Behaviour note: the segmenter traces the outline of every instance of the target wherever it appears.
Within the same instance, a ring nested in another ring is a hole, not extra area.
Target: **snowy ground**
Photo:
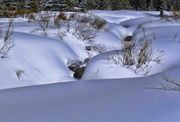
[[[130,122],[134,121],[141,122],[147,121],[148,122],[176,122],[180,121],[179,110],[180,94],[178,91],[160,90],[155,88],[160,88],[166,83],[162,78],[163,74],[167,74],[180,82],[179,72],[180,60],[179,54],[180,50],[180,23],[175,20],[167,20],[159,18],[157,12],[113,11],[91,11],[96,15],[107,21],[106,28],[96,33],[97,35],[92,42],[83,41],[77,38],[70,32],[65,32],[64,39],[59,39],[57,35],[58,31],[52,28],[47,31],[48,35],[46,36],[39,31],[35,31],[38,27],[32,23],[28,23],[26,18],[16,18],[14,21],[14,31],[13,36],[14,42],[14,46],[6,58],[0,60],[0,90],[0,117],[2,122],[13,122],[11,121],[23,122],[26,118],[26,122],[54,122],[58,121],[67,122],[117,122],[121,121],[126,122]],[[134,39],[141,41],[145,38],[152,41],[152,61],[147,65],[140,69],[136,70],[134,66],[128,67],[109,59],[121,53],[121,40],[127,36],[133,36]],[[83,61],[88,58],[90,58],[85,71],[81,80],[79,81],[73,77],[73,73],[69,70],[67,65],[70,61],[77,60]],[[8,24],[8,19],[0,18],[0,26],[2,31],[5,31]],[[85,46],[92,46],[97,47],[95,50],[87,51]],[[22,72],[21,77],[17,77],[18,70]]]
[[[145,78],[128,79],[106,80],[100,80],[86,81],[63,83],[56,84],[22,88],[16,89],[4,90],[0,91],[0,115],[1,121],[6,122],[10,122],[14,121],[21,122],[122,122],[176,122],[180,122],[179,110],[180,112],[180,93],[175,91],[170,91],[154,89],[160,87],[160,83],[165,83],[162,81],[161,74],[156,74],[158,75],[149,76]],[[180,69],[177,69],[170,72],[176,76],[177,80],[180,80],[179,73]]]

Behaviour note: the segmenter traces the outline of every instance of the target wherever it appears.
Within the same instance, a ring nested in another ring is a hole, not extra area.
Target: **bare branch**
[[[13,30],[13,19],[10,19],[9,22],[8,28],[6,32],[5,31],[5,35],[3,39],[3,45],[0,49],[0,56],[1,58],[5,58],[10,50],[11,50],[14,45],[14,39],[13,41],[12,36],[13,32],[12,34]]]

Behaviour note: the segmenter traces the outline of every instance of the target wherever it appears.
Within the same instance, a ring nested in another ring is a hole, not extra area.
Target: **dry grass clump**
[[[95,17],[91,24],[92,24],[92,25],[95,29],[100,30],[104,28],[106,26],[107,22],[104,20],[98,17]]]
[[[122,63],[124,65],[133,65],[135,63],[134,58],[134,52],[135,54],[134,50],[135,46],[135,42],[132,38],[131,36],[127,36],[127,37],[123,39],[125,40],[122,40],[121,44],[123,56]]]
[[[75,35],[79,38],[83,40],[86,40],[91,41],[95,38],[97,31],[100,31],[106,24],[105,20],[103,20],[97,17],[92,13],[87,13],[82,16],[78,15],[75,14],[71,15],[71,17],[75,22]]]
[[[62,22],[67,20],[67,17],[64,12],[60,12],[59,15],[54,17],[54,24],[55,28],[60,28],[62,24]]]

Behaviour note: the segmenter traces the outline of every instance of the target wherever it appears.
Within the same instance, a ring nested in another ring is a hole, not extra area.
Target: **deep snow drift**
[[[83,76],[84,81],[85,80],[96,79],[105,79],[120,78],[141,77],[154,74],[165,71],[172,68],[180,66],[180,57],[178,56],[180,51],[180,23],[176,21],[169,21],[155,17],[149,17],[149,16],[145,14],[146,15],[141,14],[141,16],[135,17],[134,18],[123,21],[119,21],[119,27],[123,26],[126,30],[126,34],[121,33],[124,37],[128,35],[132,35],[134,39],[139,41],[140,42],[144,40],[145,37],[147,41],[149,39],[152,43],[152,62],[151,62],[144,68],[138,70],[138,71],[133,67],[131,67],[127,68],[127,66],[117,65],[117,60],[115,63],[114,59],[116,56],[116,59],[120,52],[116,50],[110,52],[106,52],[102,54],[98,55],[91,59],[91,60],[88,64],[85,72]],[[119,18],[122,16],[126,16],[120,13]],[[99,14],[104,18],[106,18],[106,16]],[[121,44],[119,44],[119,49],[121,50]],[[127,13],[127,18],[129,15],[129,13]],[[117,32],[117,30],[115,31],[113,30],[112,32]],[[108,16],[114,16],[112,15],[114,14],[110,15]],[[123,28],[119,30],[123,30],[124,28]],[[119,39],[122,40],[122,38]],[[108,59],[111,58],[111,60]]]
[[[169,21],[159,18],[157,12],[115,11],[91,11],[96,15],[107,21],[105,29],[98,31],[95,38],[90,43],[77,38],[70,32],[66,32],[62,40],[57,35],[57,29],[48,29],[47,36],[43,35],[41,31],[37,30],[39,28],[33,23],[28,23],[27,19],[23,18],[14,18],[14,31],[13,36],[14,42],[14,46],[6,58],[0,60],[0,117],[3,122],[91,122],[170,122],[180,122],[180,95],[179,91],[165,90],[164,86],[171,88],[176,86],[165,81],[162,77],[165,74],[175,80],[174,84],[180,82],[180,59],[179,55],[180,49],[180,23],[176,20]],[[145,67],[136,70],[134,66],[127,67],[122,65],[119,59],[116,63],[113,59],[117,59],[122,52],[121,40],[127,36],[131,36],[140,42],[145,38],[152,41],[152,59]],[[79,81],[73,77],[73,72],[68,69],[68,63],[72,61],[85,61],[87,58],[91,60],[87,64],[86,69],[81,80]],[[3,33],[6,29],[8,24],[8,19],[0,18],[0,26]],[[93,50],[86,50],[87,46],[93,47]],[[21,73],[21,77],[17,77],[17,72]]]
[[[57,37],[58,30],[52,28],[48,29],[48,35],[44,36],[40,31],[36,31],[39,27],[32,22],[28,23],[27,19],[21,18],[14,18],[14,32],[13,37],[15,45],[8,55],[8,58],[2,59],[0,62],[0,85],[1,89],[21,86],[25,86],[43,84],[62,82],[71,81],[75,81],[72,71],[69,70],[67,65],[69,61],[78,60],[82,61],[88,58],[92,59],[87,65],[86,70],[83,76],[82,80],[101,79],[123,78],[142,77],[158,73],[179,66],[179,60],[178,53],[180,50],[180,33],[179,29],[180,25],[176,20],[168,21],[157,16],[157,12],[146,12],[124,11],[90,11],[107,21],[106,28],[96,33],[96,37],[90,43],[79,39],[74,36],[73,33],[65,32],[63,39]],[[119,64],[118,65],[111,60],[108,60],[109,56],[117,55],[117,50],[121,51],[121,40],[127,36],[133,36],[133,38],[140,41],[144,39],[144,34],[147,39],[152,41],[153,57],[154,62],[150,62],[146,67],[141,69],[136,73],[134,67],[128,68]],[[6,30],[8,23],[8,19],[0,19],[2,30]],[[87,51],[85,46],[90,46],[95,47],[95,50]],[[22,72],[20,80],[17,76],[17,72]]]
[[[109,80],[100,80],[86,81],[63,83],[49,85],[29,87],[7,90],[0,91],[0,115],[1,121],[6,122],[10,122],[14,121],[19,122],[145,122],[179,122],[180,120],[179,112],[180,104],[180,93],[175,91],[170,91],[154,89],[160,87],[160,83],[165,83],[161,77],[162,73],[157,75],[151,76],[144,78],[129,79]],[[172,76],[172,77],[176,76],[177,81],[180,80],[179,74],[180,68],[169,72]]]

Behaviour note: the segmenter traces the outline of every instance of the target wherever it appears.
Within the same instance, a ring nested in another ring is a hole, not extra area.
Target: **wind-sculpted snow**
[[[162,74],[155,75],[144,78],[129,79],[103,80],[84,81],[76,82],[62,83],[50,85],[27,87],[15,89],[4,90],[0,91],[0,115],[1,121],[6,122],[10,122],[14,121],[21,122],[86,122],[141,122],[147,121],[160,122],[172,121],[170,122],[176,122],[180,121],[179,111],[180,105],[180,93],[177,91],[170,91],[154,89],[160,87],[160,83],[165,83],[162,79]],[[179,73],[180,69],[175,69],[177,70],[169,71],[169,73],[176,77],[177,81],[180,80]]]
[[[122,26],[127,27],[138,26],[143,24],[150,23],[154,21],[160,20],[160,18],[150,17],[140,17],[142,18],[129,19],[131,20],[124,21],[120,23]]]
[[[43,35],[36,25],[32,22],[28,23],[26,18],[14,18],[14,30],[13,37],[15,45],[5,58],[0,60],[0,89],[5,89],[0,91],[0,121],[5,122],[179,122],[180,120],[180,88],[176,88],[180,83],[180,59],[179,55],[180,49],[180,35],[179,24],[176,20],[170,21],[158,18],[158,12],[128,11],[90,11],[107,21],[106,27],[102,30],[96,33],[96,37],[91,41],[84,41],[75,37],[74,33],[68,32],[61,28],[62,32],[66,31],[65,35],[60,39],[57,34],[59,30],[51,28],[47,30],[47,36]],[[134,70],[135,66],[126,66],[122,65],[122,56],[123,50],[121,41],[127,36],[131,36],[139,44],[146,39],[152,42],[152,59],[148,65],[140,70]],[[80,81],[73,78],[73,73],[67,65],[74,61],[79,68],[87,63],[86,69]],[[2,32],[7,30],[8,19],[2,17],[0,20],[2,24],[0,26]],[[164,76],[170,79],[171,82],[165,81]]]
[[[0,75],[1,82],[1,88],[7,88],[17,86],[15,85],[20,86],[26,84],[38,84],[51,83],[58,82],[61,78],[65,79],[62,81],[75,80],[69,76],[71,76],[69,71],[66,65],[68,59],[77,59],[77,56],[69,46],[64,43],[54,39],[42,36],[18,32],[15,32],[13,36],[14,36],[15,44],[14,48],[10,51],[9,58],[1,59],[0,64],[1,66],[0,71],[2,75]],[[25,71],[23,75],[22,73],[22,77],[23,81],[19,81],[15,73],[19,70]]]
[[[68,69],[67,62],[71,60],[79,60],[83,62],[86,59],[90,60],[87,65],[86,70],[83,76],[83,80],[98,79],[126,78],[137,77],[142,77],[162,72],[180,65],[178,54],[180,50],[180,45],[179,41],[180,37],[179,32],[179,24],[175,21],[169,21],[158,18],[158,12],[151,12],[121,11],[90,11],[89,13],[93,12],[96,15],[106,20],[107,24],[104,29],[96,33],[96,36],[94,40],[90,42],[80,40],[73,35],[73,33],[66,32],[62,40],[57,37],[58,30],[52,28],[47,30],[48,35],[46,36],[42,35],[41,31],[39,31],[37,26],[32,23],[28,23],[25,18],[14,18],[14,36],[15,46],[10,52],[7,58],[0,61],[0,79],[1,89],[21,86],[42,84],[62,82],[75,80],[71,71]],[[129,68],[125,66],[122,66],[120,60],[118,62],[114,61],[113,56],[117,51],[112,50],[117,50],[121,51],[121,41],[127,36],[131,36],[131,34],[136,41],[143,41],[145,35],[147,39],[152,41],[153,57],[159,63],[150,63],[147,69],[144,69],[140,72],[136,72],[133,67]],[[5,30],[9,19],[1,18],[1,23],[2,30]],[[17,72],[22,72],[21,80],[18,79]],[[89,46],[90,50],[85,49]],[[62,29],[61,32],[66,31]]]
[[[120,78],[141,77],[145,77],[145,76],[154,74],[162,72],[175,67],[179,67],[180,65],[180,59],[178,55],[179,55],[180,49],[180,38],[179,23],[176,22],[178,21],[173,21],[161,20],[157,17],[151,17],[147,15],[146,16],[133,19],[130,19],[121,23],[121,25],[129,27],[123,32],[125,32],[124,37],[129,35],[126,33],[132,33],[133,40],[135,40],[137,44],[140,43],[145,40],[147,41],[151,41],[152,43],[152,58],[153,62],[149,64],[146,68],[141,68],[143,69],[139,72],[138,73],[134,67],[122,66],[122,61],[121,55],[123,54],[118,53],[118,51],[109,52],[102,54],[98,55],[90,61],[83,76],[84,81],[85,80],[96,79],[103,79]],[[121,45],[119,41],[120,48],[119,46],[119,49],[121,49]],[[122,41],[122,39],[119,40]]]

